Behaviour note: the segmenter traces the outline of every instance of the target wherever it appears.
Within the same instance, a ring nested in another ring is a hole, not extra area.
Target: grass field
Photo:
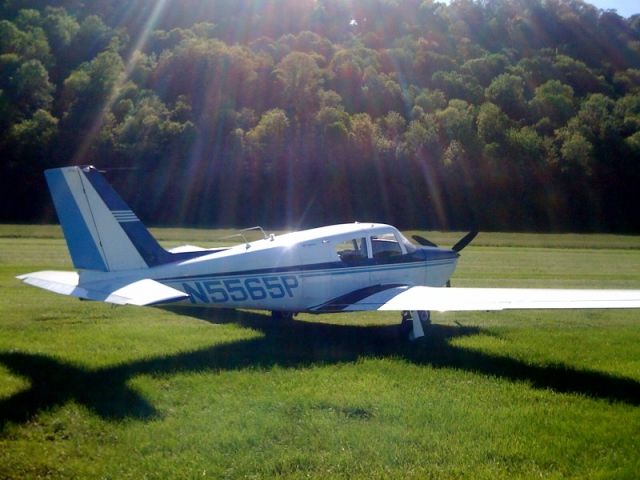
[[[410,344],[398,335],[398,314],[377,313],[322,316],[301,315],[291,323],[275,324],[263,312],[215,312],[204,315],[150,308],[116,307],[62,297],[20,284],[15,275],[36,270],[72,268],[58,226],[0,226],[0,479],[43,478],[608,478],[640,478],[640,311],[547,311],[433,314],[434,324],[424,341]],[[600,235],[481,234],[464,252],[452,283],[458,286],[496,286],[640,288],[640,237]],[[153,232],[169,247],[185,242],[212,246],[230,232],[158,228]],[[446,246],[462,235],[433,232],[425,235]]]

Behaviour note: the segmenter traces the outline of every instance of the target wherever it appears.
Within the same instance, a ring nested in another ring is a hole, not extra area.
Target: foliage
[[[0,3],[0,158],[4,169],[0,185],[0,220],[51,219],[40,169],[73,163],[92,163],[102,167],[133,167],[144,173],[118,174],[114,179],[142,216],[159,223],[227,224],[319,223],[369,218],[403,225],[461,227],[474,223],[483,228],[640,231],[640,218],[633,208],[640,176],[640,21],[570,0],[458,1],[454,2],[355,0],[231,2],[227,0],[99,2],[58,1],[48,7],[32,1]],[[144,198],[132,176],[143,176],[156,201]]]

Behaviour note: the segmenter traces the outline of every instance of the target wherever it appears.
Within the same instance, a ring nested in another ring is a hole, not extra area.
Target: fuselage
[[[450,250],[432,247],[416,247],[394,227],[382,224],[356,223],[331,226],[274,236],[201,255],[191,259],[150,268],[144,272],[145,278],[151,278],[190,295],[182,304],[197,307],[230,308],[247,308],[297,312],[306,311],[323,312],[336,311],[330,306],[335,299],[362,291],[370,292],[378,288],[402,285],[443,286],[455,270],[458,254]]]

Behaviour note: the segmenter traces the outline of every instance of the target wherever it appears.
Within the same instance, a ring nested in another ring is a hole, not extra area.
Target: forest
[[[446,3],[428,0],[67,0],[4,0],[0,7],[0,222],[56,222],[42,172],[55,166],[91,164],[106,171],[110,181],[145,222],[156,225],[301,227],[334,222],[379,221],[405,228],[462,229],[474,226],[484,230],[640,232],[638,189],[640,182],[640,14],[627,19],[578,0],[456,0]]]

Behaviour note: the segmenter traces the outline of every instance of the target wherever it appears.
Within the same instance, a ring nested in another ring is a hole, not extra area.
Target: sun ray
[[[137,53],[141,51],[146,43],[150,35],[170,0],[158,0],[133,46],[125,63],[125,67],[90,127],[88,131],[81,140],[78,147],[73,154],[71,164],[75,165],[87,163],[88,153],[100,131],[104,124],[105,119],[111,108],[120,95],[121,89],[129,79],[133,70],[139,60]]]

